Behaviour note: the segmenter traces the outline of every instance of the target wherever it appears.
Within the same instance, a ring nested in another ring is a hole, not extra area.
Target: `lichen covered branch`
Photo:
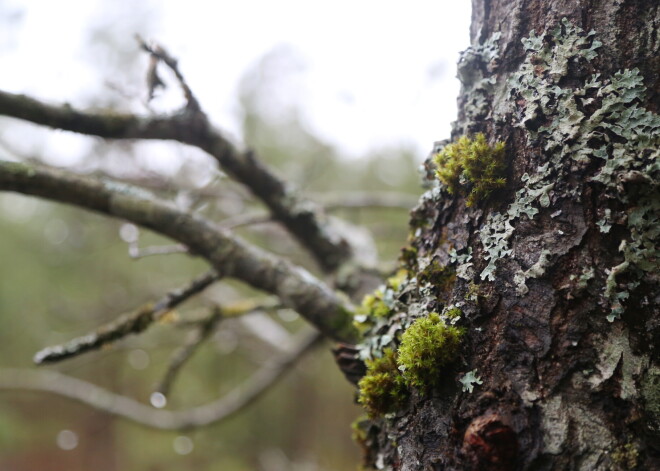
[[[237,278],[258,289],[277,295],[284,305],[295,310],[331,339],[351,342],[356,336],[349,309],[339,297],[323,283],[303,269],[249,244],[198,215],[183,212],[169,204],[156,200],[145,190],[107,179],[102,180],[73,174],[60,170],[17,163],[0,161],[0,190],[24,193],[74,205],[126,220],[155,231],[189,247],[191,252],[204,258],[222,275]]]
[[[206,116],[198,109],[187,108],[180,112],[165,116],[147,117],[111,112],[85,112],[77,110],[67,104],[60,106],[53,106],[26,96],[0,91],[0,115],[8,116],[57,129],[110,139],[143,139],[172,140],[198,147],[213,156],[226,173],[243,184],[268,207],[274,218],[284,225],[313,255],[324,271],[333,271],[352,256],[349,244],[334,228],[319,206],[303,198],[281,179],[250,151],[240,152],[216,129],[209,122]]]
[[[121,316],[113,321],[98,328],[92,333],[70,340],[64,344],[48,347],[38,352],[34,357],[34,362],[38,364],[53,363],[79,355],[93,350],[97,350],[108,344],[121,339],[129,335],[141,333],[165,314],[184,301],[197,294],[216,281],[220,279],[220,275],[215,270],[211,270],[200,276],[184,287],[171,291],[155,303],[149,303],[130,313]]]

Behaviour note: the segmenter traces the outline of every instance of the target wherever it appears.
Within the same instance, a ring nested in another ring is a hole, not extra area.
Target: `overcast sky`
[[[213,121],[240,139],[237,95],[239,79],[264,55],[275,50],[286,51],[294,60],[289,62],[284,79],[274,88],[273,107],[298,107],[308,128],[352,158],[387,145],[404,143],[414,146],[422,159],[435,141],[449,136],[450,122],[456,118],[456,99],[459,85],[454,73],[459,52],[468,46],[469,0],[446,2],[426,0],[391,1],[337,0],[330,2],[288,0],[266,1],[153,1],[35,0],[27,2],[0,0],[0,14],[4,16],[0,29],[0,89],[28,93],[56,102],[85,103],[92,93],[99,93],[99,63],[105,58],[96,56],[89,40],[96,35],[127,39],[116,47],[136,47],[131,37],[135,32],[157,40],[179,59],[181,67]],[[121,70],[121,74],[140,74],[144,71]],[[113,65],[113,57],[107,56],[107,63]]]

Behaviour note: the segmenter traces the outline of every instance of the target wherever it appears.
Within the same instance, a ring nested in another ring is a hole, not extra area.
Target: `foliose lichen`
[[[483,384],[483,380],[477,375],[477,369],[470,371],[460,378],[459,381],[463,386],[461,391],[465,392],[472,393],[475,385],[479,385]]]
[[[474,44],[469,47],[461,54],[458,64],[458,77],[462,86],[460,95],[466,99],[462,107],[465,116],[461,120],[462,127],[458,129],[458,123],[453,123],[453,134],[466,135],[476,120],[488,113],[488,99],[496,83],[496,79],[492,72],[498,67],[499,51],[498,43],[501,36],[501,32],[496,32],[482,44]]]
[[[434,162],[436,166],[436,176],[445,186],[450,194],[461,194],[467,197],[466,206],[473,206],[478,200],[487,198],[494,190],[504,187],[506,183],[505,173],[506,171],[505,146],[503,142],[496,142],[493,146],[489,145],[484,134],[479,132],[472,140],[466,136],[459,138],[457,142],[447,145],[435,155]]]
[[[595,163],[601,166],[590,181],[600,183],[606,197],[627,207],[627,228],[629,236],[621,243],[622,262],[611,268],[603,293],[613,310],[608,319],[613,320],[623,311],[622,302],[635,282],[660,272],[660,193],[657,185],[660,180],[660,117],[641,106],[646,91],[638,69],[620,71],[605,79],[598,74],[583,77],[572,75],[570,81],[565,80],[573,64],[586,64],[598,56],[597,50],[603,45],[595,38],[595,31],[586,32],[564,18],[549,34],[538,35],[533,31],[522,41],[527,54],[524,62],[502,90],[494,90],[495,100],[492,111],[494,119],[503,121],[513,115],[515,125],[525,130],[530,145],[540,148],[540,162],[535,171],[521,177],[522,187],[515,193],[513,201],[504,212],[489,214],[479,234],[488,264],[481,273],[481,279],[495,280],[496,262],[513,253],[509,243],[518,221],[524,218],[533,219],[542,208],[548,208],[563,198],[580,199],[584,182],[569,183],[558,191],[556,182],[569,182],[568,173]],[[598,230],[607,234],[614,223],[606,214],[598,223]],[[526,292],[524,281],[530,273],[521,271],[517,276],[519,295]],[[617,278],[624,273],[633,284],[621,285]]]

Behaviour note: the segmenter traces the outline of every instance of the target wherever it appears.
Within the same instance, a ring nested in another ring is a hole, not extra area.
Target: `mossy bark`
[[[483,132],[491,143],[505,141],[508,163],[507,185],[491,198],[468,207],[464,192],[450,192],[436,181],[412,214],[414,236],[402,262],[412,274],[396,292],[398,301],[410,307],[407,316],[459,307],[464,314],[456,325],[466,328],[460,354],[431,390],[413,389],[403,408],[365,426],[361,438],[368,468],[404,470],[575,470],[659,469],[660,458],[659,269],[658,236],[660,206],[658,165],[660,137],[660,5],[656,0],[579,2],[572,0],[495,1],[473,0],[472,46],[463,56],[458,70],[463,86],[453,140]],[[451,288],[436,289],[413,275],[435,264],[453,267],[457,274]],[[470,393],[460,387],[468,371],[481,379]],[[429,178],[433,178],[433,162],[428,159]]]

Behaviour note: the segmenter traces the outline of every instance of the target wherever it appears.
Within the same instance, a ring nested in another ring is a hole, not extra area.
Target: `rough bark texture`
[[[575,470],[660,469],[660,366],[657,359],[660,334],[658,275],[660,116],[660,7],[657,1],[473,0],[472,47],[460,58],[459,75],[463,85],[453,139],[484,133],[490,142],[504,141],[507,155],[506,185],[468,208],[465,194],[436,182],[432,160],[426,163],[433,184],[411,216],[411,246],[403,251],[406,280],[389,283],[379,295],[388,309],[387,321],[367,305],[363,356],[377,357],[386,348],[399,349],[402,331],[432,311],[447,315],[451,307],[461,309],[457,325],[465,328],[461,349],[451,365],[442,368],[429,388],[408,387],[407,397],[393,386],[386,390],[400,404],[361,424],[357,436],[364,447],[366,466],[381,469],[422,470]],[[471,187],[464,174],[459,183]]]

